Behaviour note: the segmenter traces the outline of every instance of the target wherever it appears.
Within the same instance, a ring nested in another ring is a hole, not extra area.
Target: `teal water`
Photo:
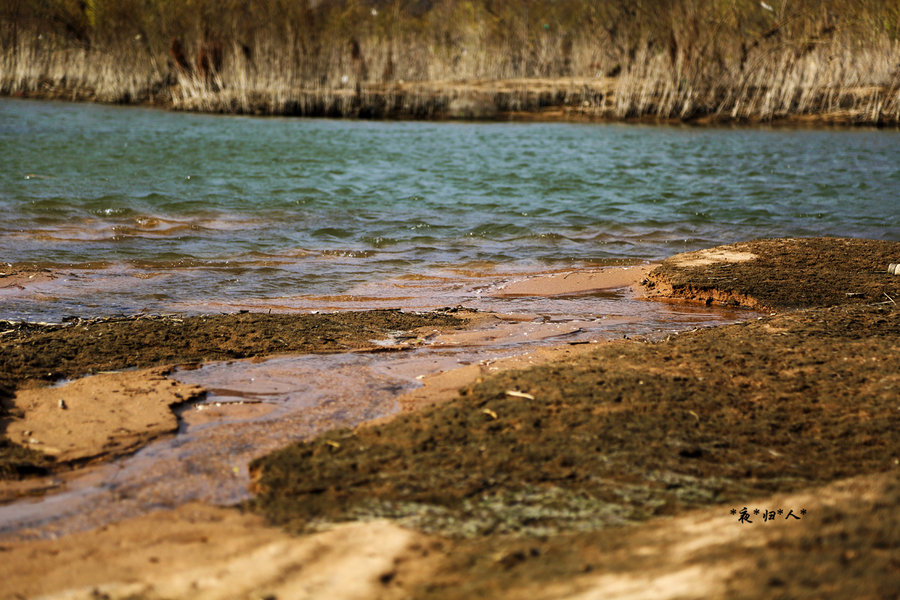
[[[70,314],[191,309],[201,300],[228,307],[302,296],[378,295],[379,281],[443,280],[464,273],[522,273],[657,260],[679,252],[759,237],[833,235],[900,240],[900,135],[897,131],[673,127],[624,125],[367,122],[210,116],[131,108],[4,99],[0,103],[0,263],[43,265],[72,272],[69,290],[44,290],[41,296],[0,295],[0,317],[49,318]]]

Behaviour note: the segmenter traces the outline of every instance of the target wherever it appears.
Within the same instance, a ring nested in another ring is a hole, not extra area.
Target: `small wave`
[[[91,216],[76,219],[70,218],[61,223],[54,219],[50,225],[38,228],[21,230],[23,234],[35,240],[47,240],[73,242],[97,242],[120,241],[135,238],[181,237],[187,232],[194,234],[205,230],[224,231],[233,231],[258,227],[259,223],[246,219],[194,219],[184,220],[148,215],[139,215],[124,219],[117,214],[108,214],[106,209],[101,209]],[[123,209],[123,215],[132,212],[128,209]],[[114,213],[119,209],[109,209]]]
[[[70,262],[41,260],[39,261],[29,261],[10,263],[0,263],[4,265],[4,270],[61,270],[102,270],[110,268],[113,263],[106,261],[76,261]]]
[[[539,232],[537,233],[531,233],[528,237],[535,239],[544,240],[559,241],[564,240],[568,240],[569,238],[561,234],[553,232]]]
[[[354,232],[345,229],[333,227],[326,227],[317,229],[311,232],[310,235],[315,238],[332,238],[345,239],[353,237]]]
[[[188,222],[154,217],[152,216],[139,216],[132,219],[130,224],[113,225],[112,230],[119,236],[140,236],[150,234],[157,236],[164,236],[182,232],[186,230],[199,230],[204,228],[194,222]]]
[[[313,251],[301,248],[286,250],[279,252],[268,252],[260,250],[254,250],[245,254],[253,259],[264,260],[269,260],[286,263],[291,262],[295,259],[318,255],[318,252]]]
[[[388,237],[378,236],[363,236],[362,241],[378,249],[396,245],[401,241]]]
[[[323,250],[321,253],[322,256],[328,258],[369,258],[379,254],[375,251],[369,250],[344,250],[331,249],[327,250]]]
[[[520,226],[512,224],[485,224],[477,226],[466,234],[469,237],[474,237],[488,239],[519,237],[525,237],[532,234],[530,229]]]
[[[70,216],[74,211],[73,203],[69,198],[55,197],[50,198],[38,198],[30,200],[23,208],[30,213],[42,216],[53,215],[62,215],[66,217]]]
[[[98,217],[122,217],[130,215],[133,211],[129,208],[125,207],[106,207],[102,208],[97,208],[90,210],[90,213]]]
[[[282,273],[284,265],[292,265],[296,262],[286,258],[282,259],[264,258],[255,253],[251,253],[225,258],[200,258],[169,253],[154,258],[129,260],[126,264],[131,268],[146,270],[160,270],[207,269],[215,271],[245,271],[252,270],[258,274],[265,275],[269,273]]]

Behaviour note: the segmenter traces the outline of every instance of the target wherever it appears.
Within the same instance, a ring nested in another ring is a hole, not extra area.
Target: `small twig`
[[[895,305],[897,304],[894,299],[889,296],[886,292],[883,292],[886,297],[887,297],[889,301]]]

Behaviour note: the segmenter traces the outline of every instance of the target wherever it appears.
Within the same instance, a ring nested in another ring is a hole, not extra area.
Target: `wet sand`
[[[10,414],[22,415],[7,422],[5,434],[11,442],[50,455],[58,463],[79,463],[109,455],[116,456],[129,452],[164,434],[176,431],[179,423],[172,409],[178,405],[198,400],[206,392],[198,386],[184,385],[166,378],[167,370],[158,368],[131,372],[105,373],[82,378],[49,389],[41,387],[23,387],[10,400]]]
[[[253,463],[258,497],[245,505],[293,532],[324,529],[286,544],[299,549],[348,530],[331,522],[358,521],[348,526],[398,540],[371,569],[361,569],[357,589],[328,589],[328,597],[507,597],[515,589],[530,597],[747,597],[843,595],[878,598],[898,588],[898,569],[890,551],[900,543],[896,517],[898,444],[896,422],[900,337],[895,299],[900,295],[900,278],[883,272],[889,262],[900,262],[900,243],[841,240],[785,240],[719,249],[701,265],[677,256],[646,276],[651,291],[690,289],[694,302],[737,304],[743,296],[777,313],[743,323],[681,334],[657,341],[579,342],[546,355],[556,361],[509,373],[499,369],[543,361],[543,353],[467,364],[460,379],[447,368],[404,403],[433,405],[368,427],[333,432],[292,446]],[[66,597],[89,597],[95,586],[114,599],[134,594],[188,597],[189,582],[203,582],[205,597],[227,597],[227,565],[246,565],[236,597],[303,597],[297,589],[318,590],[308,578],[325,565],[309,557],[275,563],[263,551],[279,533],[251,519],[252,541],[222,560],[186,559],[190,566],[146,559],[145,567],[122,555],[99,566],[90,548],[117,540],[139,554],[140,536],[129,532],[135,520],[51,542],[3,542],[3,580],[26,595],[77,590]],[[744,508],[806,510],[801,519],[740,524],[730,510]],[[325,562],[343,573],[351,558],[370,556],[377,543],[348,542]],[[165,555],[190,557],[197,540],[165,539]],[[202,548],[213,548],[220,528],[215,517],[198,537]],[[66,577],[54,561],[65,550],[78,567],[78,578]],[[175,531],[185,527],[185,509],[164,513]],[[828,251],[850,257],[824,270],[820,257]],[[43,585],[33,574],[41,568],[59,574]],[[815,296],[811,290],[834,288],[834,281],[850,287]],[[403,341],[414,346],[430,334],[422,332]],[[449,398],[459,382],[468,385],[461,397]],[[735,252],[758,256],[733,262]]]

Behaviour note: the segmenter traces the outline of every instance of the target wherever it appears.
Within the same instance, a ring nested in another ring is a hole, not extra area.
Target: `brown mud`
[[[45,386],[58,381],[106,371],[264,356],[283,353],[327,353],[380,349],[374,342],[398,331],[408,331],[423,327],[457,327],[464,322],[450,313],[409,314],[394,309],[334,314],[238,314],[184,317],[174,316],[147,316],[69,321],[61,324],[0,322],[0,433],[5,432],[0,440],[0,478],[6,479],[46,473],[66,460],[56,461],[49,454],[35,451],[41,445],[21,446],[9,438],[10,430],[26,442],[34,436],[23,433],[37,427],[23,425],[22,401],[34,405],[34,409],[70,415],[77,411],[59,408],[59,391],[43,387],[28,391],[28,399],[18,398],[16,390],[25,387]],[[132,450],[135,444],[113,444],[103,455],[108,457]],[[120,391],[120,401],[138,402],[143,396]]]

